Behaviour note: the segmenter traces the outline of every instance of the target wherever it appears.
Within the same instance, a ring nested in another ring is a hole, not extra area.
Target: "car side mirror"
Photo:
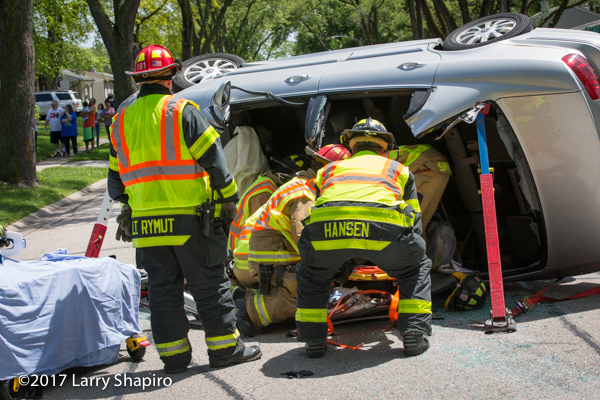
[[[305,123],[305,139],[310,146],[319,149],[322,143],[322,139],[324,132],[325,125],[331,104],[327,102],[327,97],[324,95],[318,95],[309,99]]]
[[[212,97],[211,102],[209,110],[216,123],[222,126],[227,126],[230,113],[230,104],[229,104],[231,88],[231,81],[226,81],[219,87]]]

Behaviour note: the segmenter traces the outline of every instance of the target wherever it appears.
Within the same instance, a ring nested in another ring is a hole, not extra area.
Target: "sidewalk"
[[[7,230],[22,233],[27,242],[27,246],[22,254],[13,258],[21,260],[38,260],[46,253],[51,252],[59,248],[66,248],[69,254],[78,255],[84,255],[95,223],[99,213],[101,204],[106,190],[107,179],[103,179],[67,197],[45,207],[8,226]],[[135,252],[130,243],[118,242],[114,238],[117,227],[115,218],[118,213],[118,206],[114,206],[112,215],[108,223],[107,234],[103,244],[100,256],[116,255],[118,260],[125,263],[135,264]],[[88,166],[106,168],[108,171],[108,161],[102,160],[93,160],[68,163],[69,157],[52,157],[37,163],[36,170],[40,171],[46,168],[59,166],[74,167]],[[99,143],[109,142],[105,139]],[[84,146],[79,151],[85,150]]]

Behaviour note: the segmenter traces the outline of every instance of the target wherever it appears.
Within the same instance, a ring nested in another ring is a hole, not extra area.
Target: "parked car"
[[[529,18],[520,14],[506,13],[478,19],[459,28],[445,40],[429,39],[352,48],[251,63],[223,54],[202,56],[189,60],[179,73],[177,83],[188,87],[175,95],[195,101],[205,116],[220,130],[223,147],[230,140],[237,126],[252,126],[259,135],[265,154],[275,158],[302,151],[307,144],[314,149],[326,144],[339,143],[341,131],[368,116],[381,120],[395,136],[398,144],[429,144],[445,154],[452,166],[453,176],[446,189],[438,211],[454,228],[462,253],[463,267],[487,273],[485,236],[478,175],[479,148],[474,120],[480,103],[490,104],[491,111],[485,119],[490,164],[494,169],[494,185],[503,276],[508,281],[572,276],[600,271],[600,166],[600,36],[594,32],[543,28],[533,29]],[[215,65],[228,65],[228,70],[214,71]],[[211,65],[202,62],[203,58],[210,58]],[[197,69],[207,69],[199,76]]]
[[[60,107],[63,107],[68,104],[72,105],[74,111],[78,113],[83,110],[82,100],[78,96],[76,92],[69,90],[48,90],[46,91],[42,91],[35,93],[36,104],[40,107],[40,116],[45,117],[51,107],[52,101],[58,101]]]

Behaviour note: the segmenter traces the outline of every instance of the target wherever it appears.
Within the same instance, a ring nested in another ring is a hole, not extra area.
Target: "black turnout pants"
[[[203,326],[208,346],[210,338],[219,338],[237,333],[234,302],[232,297],[231,284],[226,274],[224,265],[227,243],[226,236],[219,226],[212,237],[204,237],[199,230],[182,246],[164,246],[139,248],[141,261],[148,275],[152,333],[156,344],[173,343],[187,338],[189,323],[184,308],[183,290],[185,277],[189,289],[196,302],[199,316]],[[244,350],[243,342],[239,339],[231,346],[208,351],[209,358],[214,361],[230,357]],[[191,361],[191,343],[188,351],[168,356],[161,356],[161,360],[169,367],[187,366]]]
[[[425,256],[425,241],[411,229],[389,224],[370,222],[369,238],[390,243],[381,250],[346,248],[327,250],[316,250],[313,241],[323,244],[328,242],[324,232],[324,222],[307,225],[303,231],[298,246],[302,262],[296,269],[297,285],[297,310],[305,310],[308,317],[303,318],[308,322],[303,322],[297,311],[296,318],[298,340],[306,342],[325,342],[327,335],[327,322],[317,322],[320,317],[316,317],[314,321],[309,321],[317,312],[311,310],[322,310],[327,308],[332,282],[346,261],[356,258],[368,259],[392,277],[397,280],[400,292],[398,328],[402,336],[411,330],[431,336],[431,282],[430,277],[431,261]]]

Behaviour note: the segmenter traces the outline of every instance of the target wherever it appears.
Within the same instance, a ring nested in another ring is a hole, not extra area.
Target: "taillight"
[[[583,56],[575,54],[570,54],[563,57],[562,60],[569,66],[579,79],[592,99],[597,101],[600,97],[600,76]]]

